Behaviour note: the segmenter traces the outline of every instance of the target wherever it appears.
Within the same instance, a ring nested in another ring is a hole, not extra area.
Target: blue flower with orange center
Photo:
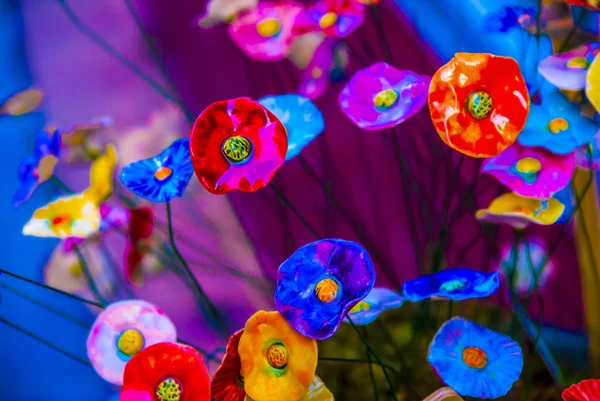
[[[356,325],[366,325],[372,322],[383,312],[389,309],[399,308],[404,303],[405,299],[399,294],[387,288],[373,288],[373,290],[362,300],[351,309],[348,314]]]
[[[141,197],[154,202],[168,202],[174,197],[181,197],[183,194],[193,173],[193,168],[190,157],[189,139],[180,139],[175,141],[167,148],[157,156],[130,164],[124,167],[120,175],[120,179],[127,188],[135,194]]]
[[[513,384],[520,376],[523,365],[523,355],[519,344],[509,337],[480,326],[465,319],[457,317],[445,322],[439,330],[430,345],[427,360],[440,378],[457,392],[462,395],[485,399],[503,397],[511,388]]]

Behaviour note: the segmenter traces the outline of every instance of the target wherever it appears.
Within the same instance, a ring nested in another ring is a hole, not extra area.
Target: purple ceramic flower
[[[561,89],[574,90],[581,90],[585,88],[587,72],[591,63],[600,50],[600,43],[592,42],[580,46],[566,53],[551,55],[540,62],[538,66],[538,70],[541,75],[553,85]]]
[[[578,148],[574,150],[575,160],[576,166],[589,170],[590,166],[595,171],[600,170],[600,136],[597,134],[589,143]]]
[[[529,148],[515,143],[497,156],[484,161],[482,168],[483,172],[490,174],[517,194],[527,197],[543,199],[549,198],[569,184],[575,168],[575,161],[573,153],[565,155],[557,155],[539,147]]]
[[[315,32],[322,32],[330,36],[338,38],[345,38],[357,29],[363,23],[364,19],[365,8],[363,4],[356,0],[324,0],[319,2],[301,14],[296,29],[298,33]]]
[[[375,272],[370,256],[362,246],[354,242],[337,239],[325,239],[302,246],[279,267],[275,297],[276,308],[298,332],[308,337],[321,340],[331,337],[335,332],[348,312],[362,299],[367,296],[373,287],[375,280]]]
[[[279,3],[260,3],[257,7],[242,15],[229,25],[229,34],[232,39],[247,56],[253,59],[264,61],[275,61],[283,59],[289,53],[293,37],[293,30],[296,18],[303,8],[299,4],[289,1]]]
[[[410,71],[401,71],[383,62],[378,62],[365,69],[358,71],[350,80],[341,92],[339,98],[339,104],[345,114],[359,127],[368,130],[378,130],[390,128],[403,122],[415,114],[424,106],[427,101],[430,77],[422,76]]]
[[[327,90],[331,81],[339,80],[345,76],[345,70],[348,64],[348,53],[346,48],[339,40],[332,38],[326,38],[317,48],[307,67],[303,70],[298,91],[298,93],[312,100],[318,98]]]

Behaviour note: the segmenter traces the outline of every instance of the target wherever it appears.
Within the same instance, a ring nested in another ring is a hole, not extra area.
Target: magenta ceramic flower
[[[365,6],[356,0],[322,0],[301,14],[296,29],[298,33],[315,32],[322,32],[330,36],[341,38],[345,38],[357,29],[364,22]]]
[[[430,77],[423,76],[410,71],[399,70],[383,62],[378,62],[365,69],[358,71],[350,80],[339,95],[339,104],[343,111],[358,127],[368,130],[378,130],[390,128],[403,122],[415,114],[424,106],[427,101]]]
[[[490,174],[517,194],[528,197],[542,199],[548,198],[568,185],[575,169],[575,159],[573,153],[565,155],[556,155],[542,148],[536,147],[530,148],[515,143],[497,156],[485,160],[482,167],[483,172]]]
[[[260,3],[257,7],[242,15],[229,25],[229,33],[231,38],[248,57],[262,61],[275,61],[280,60],[287,56],[290,51],[293,35],[293,30],[297,16],[302,10],[302,6],[294,2],[285,1],[280,3]]]

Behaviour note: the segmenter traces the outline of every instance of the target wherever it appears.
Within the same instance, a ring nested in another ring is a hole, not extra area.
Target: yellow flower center
[[[74,277],[78,277],[81,276],[82,272],[82,267],[80,263],[73,263],[69,268],[69,270],[70,274]]]
[[[237,15],[236,13],[232,13],[225,18],[225,22],[227,23],[231,23],[236,19]]]
[[[156,390],[156,394],[158,401],[180,401],[182,396],[182,389],[180,383],[176,380],[170,377],[165,379],[157,386]]]
[[[315,292],[316,295],[319,300],[324,303],[328,303],[333,301],[336,298],[339,287],[338,283],[331,279],[327,278],[322,280],[316,285]]]
[[[361,311],[365,311],[370,309],[371,307],[367,302],[361,301],[353,307],[350,311],[350,313],[357,313]]]
[[[579,69],[586,69],[589,67],[589,63],[585,57],[576,57],[567,61],[566,65],[568,68]]]
[[[259,35],[266,38],[274,36],[280,31],[281,25],[279,20],[275,18],[265,18],[256,24],[256,29]]]
[[[387,109],[393,106],[398,100],[398,94],[395,90],[391,89],[387,89],[381,91],[374,96],[373,102],[376,107],[383,109]]]
[[[318,67],[314,67],[311,72],[311,75],[313,79],[317,79],[321,77],[323,74],[323,73],[322,69]]]
[[[66,214],[61,214],[52,218],[51,223],[52,227],[67,227],[71,225],[72,223],[72,218],[70,215]]]
[[[336,13],[334,12],[328,12],[320,18],[319,22],[319,26],[323,29],[329,28],[330,27],[334,25],[337,21],[338,17]]]
[[[234,136],[229,138],[223,143],[222,148],[223,153],[227,159],[234,163],[243,161],[249,157],[251,153],[252,149],[252,145],[250,141],[244,137],[240,136]]]
[[[517,162],[516,167],[517,171],[528,174],[536,173],[540,171],[542,166],[540,161],[535,158],[528,157],[521,159]]]
[[[469,96],[467,103],[467,108],[469,112],[474,118],[478,119],[482,119],[489,115],[491,111],[493,104],[491,96],[487,92],[483,91],[476,91]]]
[[[463,349],[462,356],[463,360],[467,366],[472,367],[470,368],[480,369],[484,368],[487,364],[487,356],[485,352],[479,348],[475,347],[467,347]]]
[[[118,349],[124,354],[128,356],[132,356],[136,354],[141,351],[144,346],[144,339],[142,335],[138,330],[134,329],[128,329],[123,332],[119,337],[117,344]]]
[[[267,359],[270,365],[276,369],[280,369],[284,368],[287,364],[288,358],[288,353],[284,345],[278,343],[270,346],[267,351]]]
[[[556,118],[552,120],[551,120],[548,126],[551,132],[555,134],[557,134],[564,130],[568,129],[569,123],[568,125],[568,121],[563,118]]]
[[[166,179],[171,176],[172,172],[172,169],[162,166],[155,171],[154,175],[157,180],[162,181]]]

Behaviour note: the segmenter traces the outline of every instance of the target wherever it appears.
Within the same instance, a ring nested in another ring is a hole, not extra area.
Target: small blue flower
[[[381,313],[388,309],[399,308],[404,303],[404,299],[402,296],[391,290],[386,288],[373,288],[373,290],[361,301],[350,310],[348,314],[352,320],[357,325],[367,325],[374,321],[379,315]]]
[[[120,179],[127,188],[135,194],[141,197],[154,202],[168,202],[174,197],[181,197],[193,173],[193,168],[190,157],[189,139],[178,139],[157,156],[132,163],[124,167],[120,175]]]
[[[523,365],[523,355],[519,344],[509,337],[480,326],[465,319],[457,317],[445,322],[435,336],[429,347],[428,361],[441,379],[449,386],[462,395],[485,399],[503,397],[511,388],[513,384],[520,376]]]
[[[492,294],[499,288],[500,282],[498,272],[487,273],[467,268],[451,268],[432,274],[423,276],[416,279],[405,282],[403,286],[403,294],[406,299],[412,302],[417,302],[434,297],[441,297],[450,299],[456,301],[473,298],[481,298],[486,297]]]
[[[298,155],[302,150],[306,146],[316,138],[324,130],[324,122],[322,114],[316,106],[309,99],[299,95],[293,94],[268,96],[259,100],[260,103],[277,117],[286,128],[288,133],[288,148],[285,161],[287,161]]]
[[[535,23],[537,12],[535,8],[512,6],[506,6],[490,14],[485,25],[487,32],[506,32],[513,28],[518,28],[520,29]]]
[[[337,239],[325,239],[302,246],[279,267],[275,295],[275,303],[277,311],[286,318],[292,327],[301,334],[308,337],[321,340],[331,337],[335,332],[348,312],[372,290],[375,280],[375,271],[370,256],[362,246],[354,242]]]
[[[542,96],[542,103],[538,105],[532,103],[526,125],[518,138],[520,144],[531,147],[540,146],[556,154],[563,155],[569,154],[579,147],[592,140],[598,131],[598,126],[591,120],[581,115],[578,106],[568,101],[568,99],[557,90]]]

